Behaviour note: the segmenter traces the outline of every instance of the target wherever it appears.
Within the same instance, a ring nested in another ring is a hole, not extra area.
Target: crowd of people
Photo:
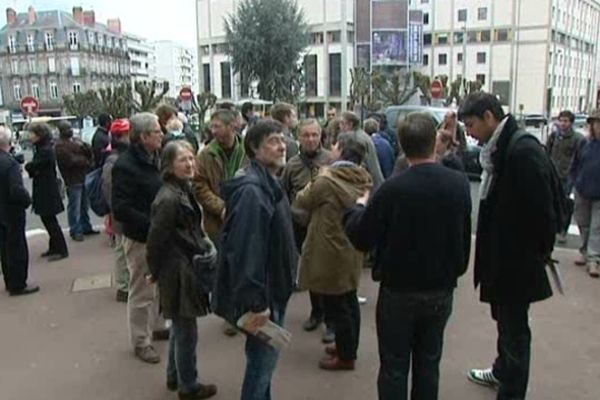
[[[474,281],[498,326],[497,356],[492,366],[467,372],[473,382],[498,388],[497,400],[526,399],[531,352],[530,305],[553,295],[546,269],[556,241],[564,241],[573,211],[583,239],[578,261],[593,278],[600,275],[600,111],[590,114],[588,136],[573,131],[573,113],[561,112],[557,129],[544,145],[524,131],[493,95],[476,92],[465,99],[458,113],[450,111],[440,127],[427,113],[413,113],[398,123],[398,132],[390,132],[384,114],[374,114],[362,123],[355,113],[328,108],[326,123],[310,118],[299,121],[295,106],[285,103],[274,104],[268,118],[259,118],[248,103],[238,112],[233,104],[223,103],[210,117],[210,138],[202,142],[191,132],[186,118],[169,105],[117,121],[103,113],[90,147],[75,137],[69,124],[60,125],[56,142],[47,124],[29,124],[34,150],[33,159],[23,167],[33,180],[33,196],[24,188],[20,165],[11,154],[11,133],[0,126],[0,249],[4,282],[10,295],[37,293],[40,287],[27,284],[28,258],[25,211],[31,205],[49,233],[48,262],[68,258],[68,248],[56,216],[64,210],[60,186],[65,185],[70,238],[77,243],[96,233],[90,222],[86,176],[97,170],[107,208],[106,231],[113,241],[116,300],[127,303],[128,328],[133,354],[143,362],[155,364],[162,360],[152,341],[170,340],[165,385],[182,399],[205,399],[217,394],[217,387],[199,376],[196,365],[197,319],[212,312],[225,320],[223,330],[226,335],[246,334],[246,370],[241,389],[241,400],[270,400],[271,380],[280,353],[258,334],[269,321],[284,327],[287,304],[294,290],[308,290],[311,310],[303,327],[308,332],[325,323],[324,353],[317,366],[326,371],[354,370],[357,366],[361,320],[358,291],[364,266],[371,266],[373,279],[380,282],[376,318],[380,366],[377,385],[380,400],[437,400],[445,329],[452,312],[454,291],[471,258],[471,191],[460,157],[465,145],[465,131],[483,145],[480,159],[483,170],[474,260]],[[573,207],[565,218],[557,205],[574,192]]]

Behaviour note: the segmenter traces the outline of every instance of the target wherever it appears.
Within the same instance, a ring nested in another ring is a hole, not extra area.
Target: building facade
[[[17,13],[12,7],[6,10],[7,23],[0,31],[0,98],[2,102],[0,106],[12,110],[18,110],[20,101],[24,96],[34,96],[39,100],[40,108],[39,115],[61,115],[64,95],[117,86],[130,80],[130,68],[126,40],[121,33],[121,24],[119,19],[109,19],[106,25],[96,22],[94,11],[85,11],[80,7],[74,7],[71,14],[58,10],[38,12],[30,6],[27,13]]]
[[[351,0],[297,0],[303,10],[309,24],[310,34],[310,43],[303,57],[305,77],[304,100],[307,114],[322,115],[327,104],[345,109],[349,94],[350,82],[349,70],[354,66],[354,12],[355,2]],[[198,58],[198,69],[200,73],[200,90],[211,91],[220,99],[230,99],[234,101],[250,97],[258,97],[253,86],[248,93],[242,93],[240,78],[233,72],[229,57],[226,54],[226,40],[223,19],[234,13],[240,0],[197,0]]]
[[[127,43],[127,48],[130,64],[131,82],[133,87],[136,82],[149,82],[156,78],[156,58],[154,45],[146,39],[130,33],[124,33]]]
[[[483,90],[497,94],[505,106],[512,112],[536,113],[555,115],[561,110],[587,111],[595,106],[598,100],[599,83],[598,44],[600,24],[600,4],[595,0],[505,0],[501,2],[492,0],[412,0],[411,8],[422,11],[424,34],[424,51],[422,72],[432,77],[446,74],[451,82],[464,76],[469,81],[476,80],[483,84]]]
[[[198,79],[197,64],[195,52],[185,47],[174,42],[165,40],[166,41],[158,41],[153,43],[156,60],[156,79],[159,81],[169,81],[169,91],[166,96],[174,98],[178,97],[180,90],[184,87],[192,88],[194,92],[198,92]]]

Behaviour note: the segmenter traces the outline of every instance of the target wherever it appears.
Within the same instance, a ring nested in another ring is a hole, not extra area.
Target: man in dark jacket
[[[77,138],[73,138],[73,131],[71,125],[67,122],[61,122],[58,127],[60,136],[55,145],[55,149],[58,167],[65,184],[68,198],[67,212],[71,238],[76,241],[84,241],[84,235],[98,234],[99,232],[94,230],[90,222],[89,213],[89,202],[84,184],[86,175],[93,166],[93,155],[91,149],[87,145]]]
[[[109,130],[112,122],[112,118],[109,114],[103,113],[98,116],[98,127],[92,139],[92,145],[94,160],[95,168],[100,168],[104,161],[106,154],[106,149],[110,142],[109,135]]]
[[[288,103],[275,103],[270,110],[270,114],[273,119],[281,123],[284,127],[285,132],[284,132],[286,143],[286,162],[299,153],[299,146],[294,136],[293,132],[298,124],[298,117],[296,108],[292,105]]]
[[[0,260],[6,289],[11,296],[31,294],[39,291],[39,286],[27,286],[28,268],[28,248],[25,233],[25,226],[26,218],[25,211],[31,204],[31,199],[23,184],[20,165],[10,153],[11,141],[11,132],[7,128],[0,126]]]
[[[252,162],[244,169],[239,171],[236,177],[223,185],[223,193],[227,211],[220,253],[220,259],[214,296],[214,312],[234,325],[243,314],[248,317],[243,328],[248,334],[246,345],[247,366],[242,389],[242,399],[266,400],[271,398],[270,392],[271,378],[276,366],[279,351],[254,336],[269,319],[279,325],[283,325],[286,306],[292,291],[298,258],[293,235],[290,206],[282,186],[275,176],[285,163],[286,144],[282,125],[275,121],[260,121],[249,130],[245,138],[246,153]]]
[[[344,217],[346,233],[356,248],[365,252],[377,247],[381,281],[377,310],[377,330],[380,360],[378,391],[380,400],[407,399],[409,368],[412,358],[412,399],[434,400],[438,398],[439,366],[442,353],[444,330],[452,309],[453,293],[458,278],[466,271],[470,255],[471,235],[471,204],[469,183],[465,175],[440,165],[435,156],[436,127],[433,120],[426,113],[415,113],[408,116],[399,127],[400,143],[409,161],[409,168],[400,175],[389,179],[379,188],[365,209],[366,196],[358,200],[359,204],[350,209]]]
[[[161,359],[151,344],[152,338],[165,340],[168,336],[164,321],[158,316],[158,303],[156,288],[147,284],[146,279],[148,268],[146,257],[146,242],[150,226],[151,205],[162,184],[159,169],[159,151],[164,137],[156,115],[149,113],[139,113],[131,118],[130,146],[117,160],[112,170],[112,211],[114,216],[121,224],[123,236],[123,246],[130,275],[128,306],[128,318],[131,341],[136,356],[146,363],[158,363]]]
[[[525,399],[529,374],[531,335],[529,324],[529,304],[549,298],[552,294],[545,268],[546,262],[552,253],[555,237],[556,217],[553,205],[551,178],[551,162],[538,142],[532,137],[525,137],[509,145],[512,137],[520,131],[513,115],[505,115],[500,103],[494,95],[482,93],[469,95],[459,111],[469,134],[484,144],[480,158],[484,172],[482,176],[475,260],[475,286],[480,285],[480,300],[491,305],[492,318],[497,322],[498,338],[498,355],[492,369],[470,370],[469,377],[472,381],[485,385],[499,387],[497,399]]]

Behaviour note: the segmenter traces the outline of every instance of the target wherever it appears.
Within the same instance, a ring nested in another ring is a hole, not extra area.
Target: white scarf
[[[497,143],[508,119],[507,115],[500,123],[486,144],[485,143],[480,153],[480,163],[483,169],[479,194],[480,196],[480,200],[484,200],[487,198],[494,176],[494,167],[492,157],[493,153],[496,151]]]

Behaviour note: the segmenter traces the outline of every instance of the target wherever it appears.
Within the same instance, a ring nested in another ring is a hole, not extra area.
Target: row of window
[[[120,74],[128,74],[128,66],[124,64],[120,64],[116,61],[102,60],[94,58],[90,58],[88,65],[90,66],[91,70],[103,73]],[[47,57],[48,67],[47,72],[35,58],[27,58],[27,72],[32,74],[43,73],[57,73],[57,67],[55,57]],[[79,76],[82,72],[78,57],[70,57],[69,61],[70,71],[73,76]],[[22,72],[20,63],[18,59],[11,59],[10,64],[10,72],[13,74],[18,74]]]
[[[49,89],[50,99],[54,100],[59,98],[59,88],[57,82],[51,82],[49,85]],[[13,97],[15,101],[19,101],[23,98],[22,89],[20,84],[13,84]],[[31,83],[31,95],[39,100],[41,97],[40,87],[38,83]],[[80,93],[81,87],[79,83],[73,83],[73,93]]]
[[[595,45],[586,41],[571,36],[564,33],[552,30],[551,34],[551,38],[553,42],[566,46],[579,51],[584,51],[588,53],[595,53]]]
[[[304,59],[305,95],[308,96],[318,96],[318,74],[317,76],[318,56],[315,54],[305,55]],[[342,69],[341,62],[341,53],[328,53],[329,61],[329,85],[328,92],[329,96],[340,96],[341,94],[342,83],[341,76]]]
[[[435,45],[464,44],[466,39],[466,43],[490,43],[492,38],[492,30],[470,30],[465,33],[464,31],[446,32],[439,32],[434,34],[430,33],[425,33],[423,36],[423,41],[424,45]],[[493,32],[493,36],[494,42],[508,42],[512,40],[512,31],[509,29],[495,29]]]
[[[488,18],[488,7],[479,7],[477,10],[477,21],[486,21]],[[459,9],[457,12],[457,22],[466,22],[468,15],[468,9]],[[428,26],[430,22],[429,13],[425,12],[423,15],[423,24]]]
[[[438,53],[438,66],[444,66],[448,64],[448,53]],[[477,64],[486,64],[487,60],[487,52],[477,52],[476,56]],[[463,52],[458,52],[460,53],[456,53],[456,60],[457,64],[463,64]],[[424,53],[423,58],[423,65],[425,66],[429,65],[429,55]]]
[[[100,47],[105,45],[110,48],[118,48],[127,49],[124,40],[90,31],[88,33],[88,44],[93,45],[98,44]],[[79,33],[74,31],[70,31],[67,36],[70,49],[78,49],[80,41],[79,38]],[[54,50],[55,44],[54,32],[45,32],[44,37],[44,45],[46,50],[50,51]],[[28,52],[35,52],[35,37],[33,33],[28,33],[26,39],[26,48]],[[17,48],[16,37],[12,35],[8,37],[8,49],[10,53],[17,53]]]

